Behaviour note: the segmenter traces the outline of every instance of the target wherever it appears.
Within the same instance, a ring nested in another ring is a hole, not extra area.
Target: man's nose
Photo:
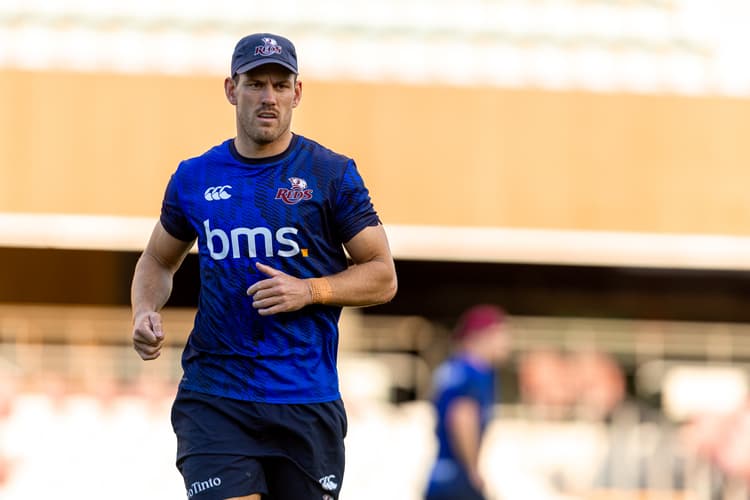
[[[261,93],[261,98],[263,102],[274,102],[275,100],[275,93],[273,87],[270,85],[266,86],[265,85]]]

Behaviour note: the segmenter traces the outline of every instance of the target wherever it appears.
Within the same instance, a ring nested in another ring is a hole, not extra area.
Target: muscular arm
[[[480,446],[480,408],[478,403],[471,398],[461,397],[452,402],[448,410],[446,423],[452,446],[457,458],[464,466],[475,485],[480,491],[482,487],[478,469],[478,465]]]
[[[330,285],[331,295],[327,303],[345,306],[363,306],[379,304],[391,300],[395,295],[397,288],[397,281],[394,262],[390,250],[385,232],[382,225],[367,227],[345,244],[347,250],[354,264],[342,272],[326,277]]]
[[[136,265],[131,288],[131,302],[133,321],[133,336],[134,348],[144,360],[158,358],[164,338],[159,311],[167,301],[171,293],[174,275],[192,246],[194,242],[184,242],[173,237],[162,227],[161,223],[157,223],[146,247]]]
[[[266,315],[296,310],[315,302],[344,306],[365,306],[383,303],[393,299],[397,289],[397,281],[395,267],[383,225],[366,227],[344,245],[353,261],[352,266],[341,272],[321,278],[299,279],[288,275],[263,264],[257,264],[258,269],[270,277],[256,283],[247,290],[247,294],[253,297],[253,305],[261,315]]]

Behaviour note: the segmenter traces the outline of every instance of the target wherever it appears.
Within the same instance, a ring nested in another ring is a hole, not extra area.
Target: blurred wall
[[[746,234],[750,205],[743,181],[750,156],[750,101],[732,98],[602,94],[485,88],[380,85],[304,81],[303,98],[292,128],[356,159],[385,222],[390,223],[670,232]],[[0,211],[157,216],[166,180],[182,158],[199,154],[234,133],[233,110],[224,98],[222,78],[0,70]]]

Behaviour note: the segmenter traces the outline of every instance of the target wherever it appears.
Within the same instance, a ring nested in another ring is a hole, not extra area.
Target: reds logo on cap
[[[282,36],[269,33],[255,33],[244,37],[236,44],[231,61],[231,75],[234,76],[265,64],[274,63],[285,67],[294,73],[298,74],[296,49],[291,41]]]
[[[269,56],[282,53],[282,48],[275,39],[268,37],[262,38],[263,44],[255,47],[254,55]]]

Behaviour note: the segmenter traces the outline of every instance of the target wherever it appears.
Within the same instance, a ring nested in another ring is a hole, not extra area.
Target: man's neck
[[[274,156],[283,153],[289,146],[293,137],[292,131],[288,131],[273,142],[265,144],[259,144],[245,137],[238,135],[234,140],[234,144],[236,149],[239,154],[247,158],[262,158]]]
[[[473,346],[471,347],[465,346],[458,351],[459,355],[465,359],[469,360],[471,364],[480,367],[487,367],[491,366],[492,362],[490,358],[486,355],[484,351]]]

